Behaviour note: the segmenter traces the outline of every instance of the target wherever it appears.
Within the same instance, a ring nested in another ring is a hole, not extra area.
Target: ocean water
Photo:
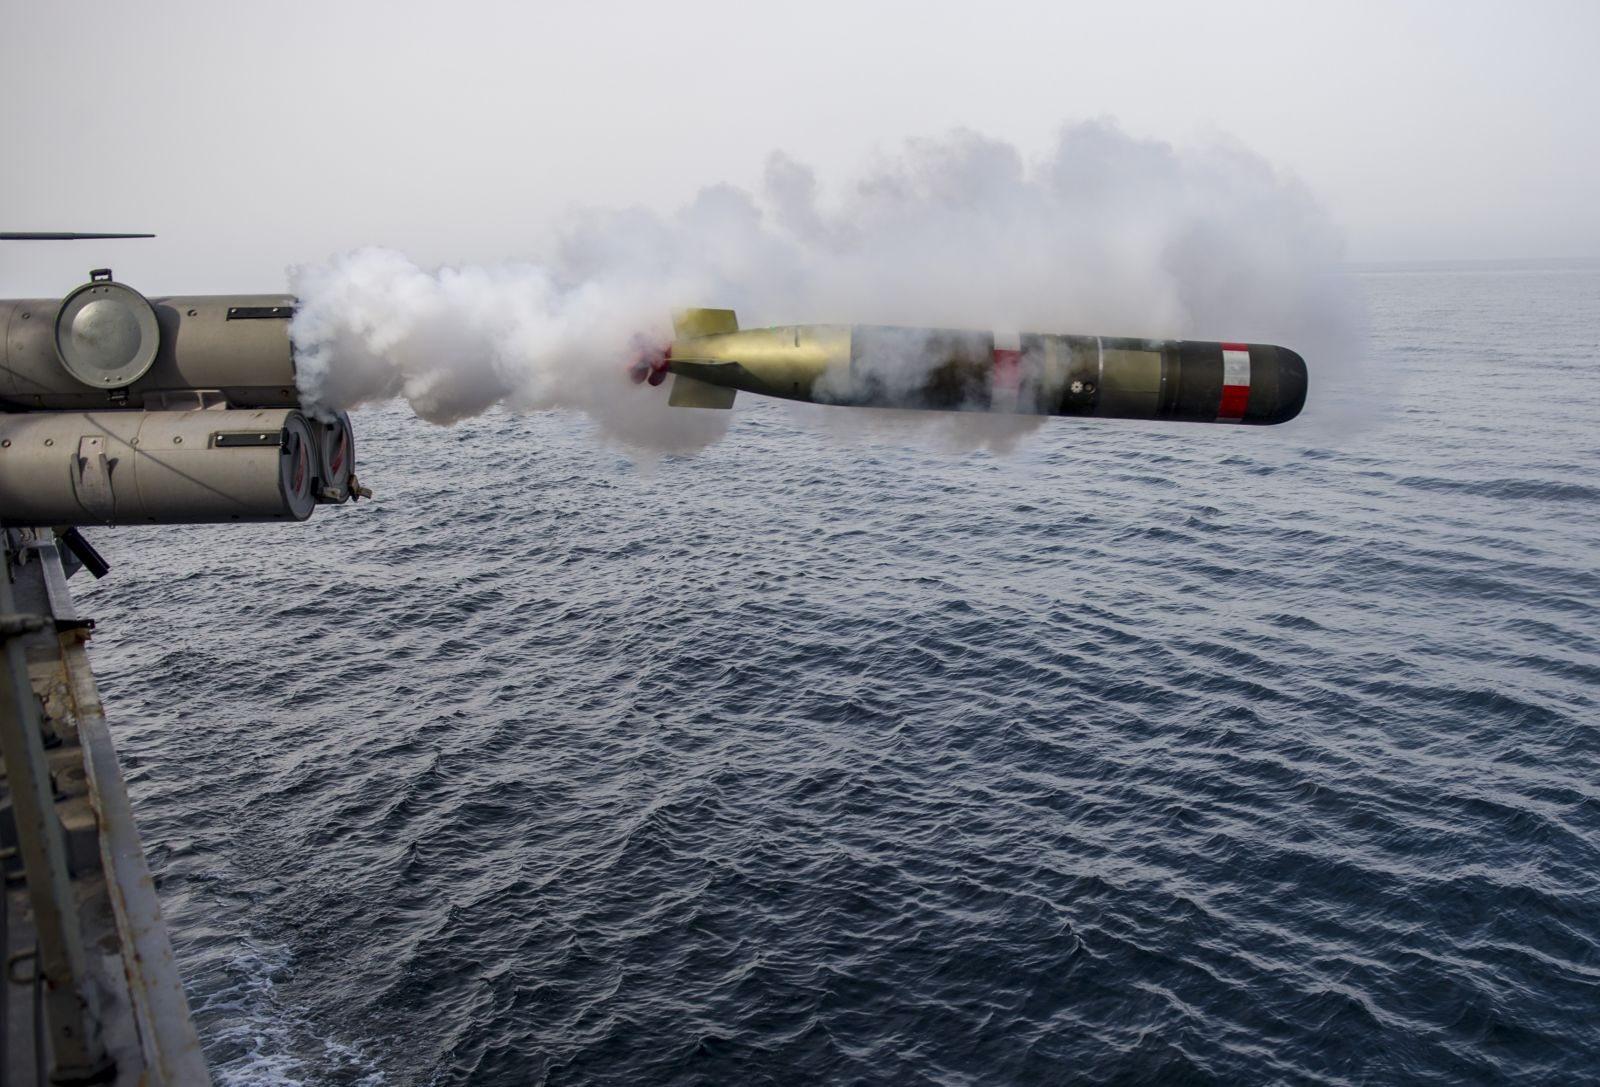
[[[442,431],[384,410],[357,418],[361,475],[380,498],[296,525],[92,533],[116,570],[101,584],[73,583],[100,625],[91,649],[207,1052],[227,1084],[1359,1083],[1574,1082],[1600,1079],[1600,266],[1367,273],[1356,279],[1372,310],[1369,361],[1362,374],[1313,374],[1309,418],[1280,429],[1051,422],[1006,455],[946,451],[893,436],[843,442],[774,405],[750,405],[720,446],[645,468],[594,442],[580,418],[499,414]]]

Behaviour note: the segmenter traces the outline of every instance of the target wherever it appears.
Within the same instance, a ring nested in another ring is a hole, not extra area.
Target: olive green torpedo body
[[[1308,388],[1304,359],[1290,349],[1266,344],[1140,339],[854,325],[804,325],[740,330],[733,311],[698,309],[675,315],[675,340],[665,348],[641,351],[629,369],[635,381],[658,385],[673,374],[669,403],[673,406],[730,409],[738,391],[805,402],[861,407],[987,412],[1266,425],[1288,422],[1301,411]]]

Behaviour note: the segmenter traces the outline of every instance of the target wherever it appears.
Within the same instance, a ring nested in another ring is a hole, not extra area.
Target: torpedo
[[[1304,359],[1289,348],[1266,344],[856,325],[798,325],[741,330],[731,309],[691,309],[674,315],[675,338],[667,345],[638,347],[629,369],[633,381],[659,385],[672,376],[668,404],[686,408],[729,409],[740,392],[805,402],[856,407],[985,412],[1255,425],[1278,425],[1297,417],[1306,400],[1308,380]]]

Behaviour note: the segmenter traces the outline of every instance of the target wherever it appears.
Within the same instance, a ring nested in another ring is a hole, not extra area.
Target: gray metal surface
[[[131,950],[133,967],[125,975],[143,1049],[143,1058],[155,1081],[170,1084],[207,1083],[209,1078],[193,1026],[151,873],[145,857],[82,637],[62,636],[62,663],[93,804],[98,817],[100,858],[122,948]],[[46,576],[62,567],[56,543],[48,541],[36,545]]]
[[[52,533],[8,530],[4,534],[13,580],[0,576],[0,604],[40,619],[11,641],[22,661],[21,682],[8,685],[22,698],[6,700],[5,709],[19,721],[28,717],[39,761],[8,757],[0,823],[8,846],[26,830],[15,806],[20,790],[33,787],[47,799],[41,822],[61,845],[55,868],[34,862],[19,850],[0,850],[5,856],[4,936],[10,980],[0,984],[5,1050],[0,1072],[4,1084],[55,1082],[198,1085],[211,1082],[192,1023],[83,643],[90,627],[70,606],[58,545]],[[63,974],[60,953],[50,951],[50,925],[61,925],[68,951]]]
[[[58,1081],[94,1082],[111,1065],[101,1036],[99,988],[88,969],[84,935],[78,923],[76,894],[72,885],[67,842],[55,802],[56,791],[45,752],[43,727],[32,687],[24,641],[27,635],[54,631],[51,617],[38,612],[20,613],[9,576],[0,576],[0,637],[4,638],[4,661],[0,671],[0,750],[4,753],[14,841],[23,863],[36,942],[32,969],[43,977],[45,1032],[52,1055],[52,1078]]]

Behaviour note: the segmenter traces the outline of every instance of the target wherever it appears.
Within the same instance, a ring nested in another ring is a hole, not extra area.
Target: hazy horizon
[[[613,3],[544,11],[506,5],[278,4],[263,13],[179,2],[84,11],[36,5],[13,11],[0,52],[4,142],[18,165],[0,183],[0,229],[153,231],[155,242],[0,246],[0,295],[59,293],[101,263],[150,292],[281,290],[289,268],[370,244],[398,248],[423,266],[536,259],[578,211],[637,207],[666,216],[715,185],[756,190],[774,152],[813,169],[822,203],[844,199],[912,143],[966,130],[1011,147],[1027,165],[1044,160],[1064,126],[1108,119],[1132,139],[1174,147],[1240,149],[1309,194],[1343,238],[1343,262],[1600,259],[1600,156],[1588,111],[1600,97],[1600,77],[1584,55],[1600,28],[1600,7],[1560,1],[1507,9],[1488,4],[1212,5],[1202,11],[1169,1],[1072,11],[1036,4],[1002,4],[979,15],[956,6],[812,4],[805,12],[764,11],[704,0],[660,10]]]

